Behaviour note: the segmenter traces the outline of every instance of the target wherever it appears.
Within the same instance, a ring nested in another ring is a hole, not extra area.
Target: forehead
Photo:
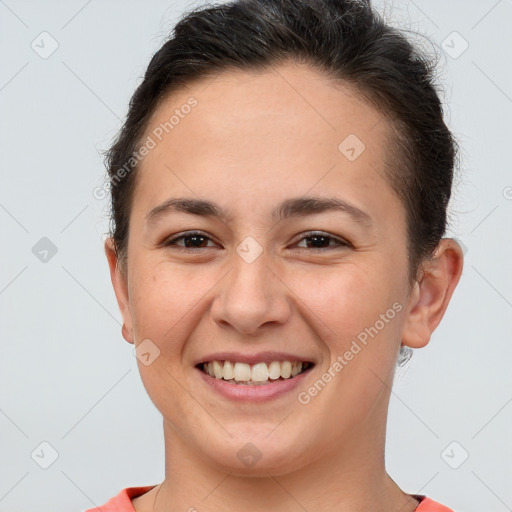
[[[324,141],[329,144],[352,133],[370,143],[387,131],[388,125],[377,110],[373,108],[353,86],[347,83],[329,79],[322,73],[302,64],[289,63],[270,67],[263,71],[245,71],[237,69],[224,70],[218,74],[194,81],[183,88],[170,94],[162,101],[149,122],[147,134],[161,126],[164,139],[183,135],[183,139],[193,131],[194,142],[205,140],[224,142],[227,135],[241,139],[248,136],[247,142],[259,140],[279,134],[281,144],[287,136],[295,141],[305,137],[318,144]],[[165,130],[165,125],[174,114],[182,114],[172,121],[173,126]],[[187,105],[193,96],[198,105],[190,110]],[[191,112],[184,115],[181,110]]]
[[[259,71],[231,70],[190,83],[187,87],[168,95],[161,103],[150,120],[144,138],[151,137],[155,145],[144,158],[138,172],[136,194],[143,197],[143,207],[147,210],[173,193],[180,195],[219,196],[220,185],[223,197],[232,203],[249,204],[253,190],[254,201],[270,194],[283,199],[285,195],[302,195],[313,189],[315,193],[330,192],[335,188],[343,191],[346,198],[352,197],[355,203],[364,203],[378,215],[386,209],[386,200],[396,199],[385,178],[386,149],[390,128],[387,120],[350,86],[330,80],[324,75],[309,67],[290,63]],[[374,196],[377,189],[380,193],[380,203]]]

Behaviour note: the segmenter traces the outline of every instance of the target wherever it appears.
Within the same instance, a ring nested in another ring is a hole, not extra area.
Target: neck
[[[240,509],[249,512],[265,510],[277,510],[284,512],[301,510],[321,510],[327,512],[350,512],[366,510],[412,512],[418,505],[418,501],[402,491],[386,472],[384,460],[385,436],[385,414],[377,429],[374,416],[366,425],[358,425],[357,430],[348,434],[340,446],[332,447],[325,453],[294,471],[283,474],[276,474],[270,471],[258,476],[237,475],[206,461],[204,457],[192,450],[182,437],[168,422],[164,421],[164,430],[166,450],[165,481],[151,492],[153,505],[146,509],[152,512],[162,512],[172,510],[215,512]],[[137,512],[147,512],[145,507],[139,507]],[[370,426],[373,431],[373,436],[368,430]]]

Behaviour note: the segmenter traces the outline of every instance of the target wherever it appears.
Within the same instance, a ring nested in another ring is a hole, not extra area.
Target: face
[[[110,268],[124,321],[123,336],[145,355],[137,360],[143,383],[175,441],[217,466],[236,473],[255,472],[282,474],[357,446],[368,447],[384,428],[390,386],[397,353],[406,333],[412,297],[408,282],[405,210],[384,177],[389,124],[362,97],[342,84],[336,86],[314,70],[291,64],[255,74],[233,70],[196,83],[168,97],[155,112],[145,136],[153,140],[138,172],[131,216],[126,273]],[[289,366],[283,361],[308,363],[306,370],[288,379]],[[229,362],[235,363],[235,377],[241,385],[215,377],[215,372],[231,380]],[[210,377],[199,363],[219,360]],[[271,369],[271,379],[256,385]],[[253,468],[249,457],[261,458]]]

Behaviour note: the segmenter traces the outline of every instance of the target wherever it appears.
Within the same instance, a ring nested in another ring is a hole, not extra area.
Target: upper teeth
[[[273,361],[268,365],[264,362],[251,365],[246,363],[225,361],[224,362],[215,360],[207,363],[203,363],[203,370],[212,377],[226,380],[262,382],[268,381],[268,379],[275,380],[281,378],[286,379],[296,376],[308,365],[299,361],[292,362],[288,361]]]

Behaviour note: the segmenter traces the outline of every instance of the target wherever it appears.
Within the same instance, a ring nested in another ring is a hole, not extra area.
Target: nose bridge
[[[261,245],[249,237],[236,248],[232,258],[232,269],[223,281],[218,295],[212,307],[212,316],[215,321],[224,325],[229,324],[241,332],[246,334],[256,331],[260,326],[269,322],[275,322],[280,323],[286,320],[289,310],[285,290],[271,269],[271,261]]]

